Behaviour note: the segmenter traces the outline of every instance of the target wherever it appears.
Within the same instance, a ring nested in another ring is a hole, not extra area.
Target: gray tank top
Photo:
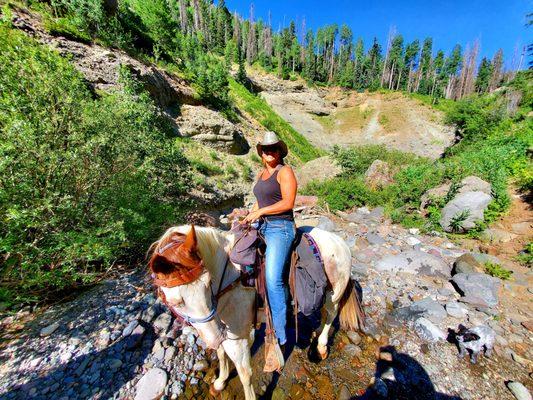
[[[262,179],[261,175],[254,186],[253,191],[260,208],[266,207],[274,204],[282,200],[282,195],[280,185],[277,179],[278,172],[282,167],[282,165],[278,165],[270,177],[265,180]],[[264,216],[268,219],[284,219],[293,220],[293,211],[289,210],[282,213]]]

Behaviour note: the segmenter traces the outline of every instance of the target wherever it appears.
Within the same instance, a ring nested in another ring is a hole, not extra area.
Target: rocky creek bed
[[[381,209],[368,210],[363,208],[352,213],[329,217],[310,214],[300,216],[299,224],[316,226],[336,232],[345,238],[353,253],[352,277],[359,283],[367,316],[367,328],[361,333],[336,331],[331,337],[330,358],[319,362],[313,352],[313,331],[318,320],[300,320],[301,341],[290,346],[287,364],[281,375],[262,374],[261,332],[253,347],[254,387],[260,398],[325,399],[373,398],[414,399],[530,399],[528,391],[533,387],[531,336],[532,324],[530,271],[506,262],[506,267],[514,269],[513,280],[503,282],[475,270],[485,261],[502,262],[493,256],[461,249],[444,237],[422,235],[416,230],[406,230],[385,220]],[[217,367],[216,353],[208,350],[193,328],[179,325],[154,296],[145,271],[134,271],[103,283],[67,303],[56,305],[32,316],[26,311],[2,319],[3,340],[0,351],[0,399],[92,399],[209,398],[208,387],[214,378]],[[495,352],[491,358],[481,356],[477,364],[471,364],[468,357],[459,360],[457,347],[447,341],[448,329],[456,329],[460,323],[468,327],[483,325],[490,327],[496,334]],[[237,375],[233,372],[221,399],[243,398]]]

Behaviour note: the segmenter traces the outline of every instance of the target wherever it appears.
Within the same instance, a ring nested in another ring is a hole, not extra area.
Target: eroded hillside
[[[317,147],[328,149],[335,145],[353,145],[384,144],[387,148],[409,152],[434,159],[438,158],[454,141],[454,129],[442,123],[443,113],[399,92],[360,93],[356,91],[330,87],[331,88],[308,87],[302,79],[294,82],[281,80],[271,75],[252,70],[251,77],[260,94],[274,110]]]

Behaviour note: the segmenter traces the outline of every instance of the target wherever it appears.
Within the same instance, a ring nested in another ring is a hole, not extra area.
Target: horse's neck
[[[206,246],[204,252],[210,254],[206,254],[207,261],[206,266],[210,273],[213,292],[216,294],[219,288],[222,290],[228,285],[240,276],[240,271],[229,259],[228,254],[231,248],[233,239],[232,236],[228,237],[221,232],[215,230],[213,237],[210,238],[206,237],[206,240],[213,240],[216,235],[218,240],[216,246],[212,245]],[[225,244],[227,248],[223,248]]]

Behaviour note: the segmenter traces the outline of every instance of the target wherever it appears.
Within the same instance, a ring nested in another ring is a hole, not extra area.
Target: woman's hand
[[[253,211],[248,214],[241,222],[243,224],[247,224],[255,221],[260,218],[263,214],[260,208],[259,210]]]

